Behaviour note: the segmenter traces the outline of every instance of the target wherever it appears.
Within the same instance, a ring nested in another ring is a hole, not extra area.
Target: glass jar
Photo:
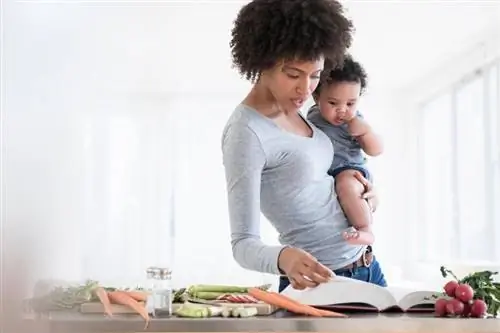
[[[172,312],[173,295],[172,290],[172,272],[170,268],[154,267],[149,267],[146,272],[147,273],[148,287],[150,291],[150,296],[148,297],[147,304],[148,312],[155,317],[170,316]]]

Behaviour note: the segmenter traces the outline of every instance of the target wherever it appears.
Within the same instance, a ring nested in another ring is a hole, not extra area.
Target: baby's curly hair
[[[353,23],[344,16],[342,4],[335,0],[253,0],[242,8],[238,14],[231,32],[230,46],[234,65],[247,80],[255,81],[263,70],[272,68],[280,60],[291,60],[314,61],[323,56],[331,62],[337,64],[342,62],[345,53],[352,43]]]
[[[361,93],[364,93],[366,89],[368,78],[368,76],[365,70],[361,64],[353,59],[351,55],[347,54],[344,58],[342,64],[336,67],[331,66],[324,70],[321,75],[321,79],[313,95],[318,95],[320,91],[323,86],[341,82],[355,82],[360,84],[361,88]]]

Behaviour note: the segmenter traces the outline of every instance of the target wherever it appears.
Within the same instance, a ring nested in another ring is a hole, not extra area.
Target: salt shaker
[[[167,268],[157,267],[149,267],[146,272],[151,295],[148,297],[147,304],[148,312],[156,317],[169,316],[172,314],[172,303],[173,299],[171,281],[171,270]]]

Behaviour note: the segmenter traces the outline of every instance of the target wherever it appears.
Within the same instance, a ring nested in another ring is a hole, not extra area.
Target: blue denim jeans
[[[384,275],[379,263],[374,255],[371,265],[368,267],[356,267],[352,269],[340,269],[333,272],[337,275],[352,278],[358,280],[375,284],[386,288],[387,284]],[[283,291],[290,283],[288,278],[285,276],[281,276],[279,283],[279,292]]]

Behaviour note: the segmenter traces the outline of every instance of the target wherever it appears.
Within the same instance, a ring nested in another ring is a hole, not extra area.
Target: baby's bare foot
[[[365,243],[361,238],[360,240],[360,235],[359,231],[355,230],[357,231],[345,231],[342,235],[347,242],[352,245],[365,245]]]
[[[352,231],[347,231],[343,233],[343,237],[349,244],[354,245],[371,245],[372,241],[369,236],[371,236],[372,235],[365,233],[367,232],[363,232],[363,235],[360,231],[354,230],[350,230]]]
[[[353,231],[345,231],[343,234],[343,238],[347,241],[352,244],[357,244],[356,240],[359,239],[360,235],[359,231],[355,230],[351,230]]]

